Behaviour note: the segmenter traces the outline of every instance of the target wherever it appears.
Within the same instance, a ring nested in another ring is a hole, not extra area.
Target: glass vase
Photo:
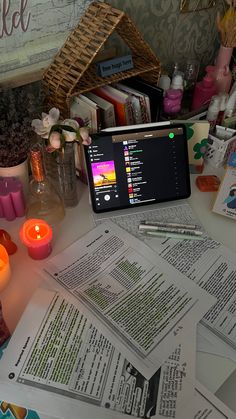
[[[78,202],[77,183],[75,161],[75,151],[73,143],[65,143],[64,152],[58,152],[56,157],[52,154],[45,152],[45,167],[47,175],[62,198],[64,203],[64,207],[72,207],[76,206]]]

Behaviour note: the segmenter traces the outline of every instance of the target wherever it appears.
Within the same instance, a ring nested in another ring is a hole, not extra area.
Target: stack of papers
[[[233,418],[233,414],[195,381],[196,328],[199,321],[205,316],[212,318],[209,314],[217,302],[216,298],[175,268],[146,244],[108,220],[98,226],[58,255],[46,262],[43,274],[46,280],[46,288],[37,290],[22,317],[4,355],[0,370],[0,385],[1,397],[33,409],[50,417],[83,419],[100,418],[129,418],[133,416],[142,418],[213,419]]]

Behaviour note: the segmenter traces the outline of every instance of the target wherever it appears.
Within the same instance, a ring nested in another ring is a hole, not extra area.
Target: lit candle
[[[0,244],[0,292],[6,286],[10,278],[11,272],[10,267],[8,254],[4,246]]]
[[[52,238],[52,229],[44,220],[36,219],[28,219],[23,225],[20,231],[20,237],[22,241],[27,247],[29,256],[34,259],[43,259],[47,257],[51,253],[52,249],[52,244],[51,246]]]

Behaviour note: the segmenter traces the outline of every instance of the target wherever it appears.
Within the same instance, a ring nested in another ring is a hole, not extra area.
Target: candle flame
[[[5,265],[4,261],[0,258],[0,269],[4,267]]]
[[[37,225],[36,224],[35,229],[36,233],[39,233],[40,229],[41,228]],[[36,235],[37,239],[40,239],[42,237],[40,236],[42,235],[38,234]]]

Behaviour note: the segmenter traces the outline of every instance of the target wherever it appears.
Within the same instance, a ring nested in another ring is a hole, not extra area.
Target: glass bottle
[[[30,161],[32,173],[32,179],[29,186],[29,194],[26,211],[26,218],[37,218],[45,220],[49,224],[53,226],[59,222],[63,219],[65,215],[65,211],[63,202],[61,198],[54,187],[46,176],[45,173],[43,161],[43,155],[41,147],[39,144],[35,144],[30,151]]]
[[[56,158],[57,172],[57,177],[59,184],[59,190],[64,202],[65,207],[75,207],[78,203],[77,183],[76,176],[75,157],[74,146],[74,142],[65,142],[64,150],[59,152]]]
[[[190,110],[192,100],[195,86],[197,81],[199,70],[199,65],[198,61],[194,60],[188,60],[186,63],[184,73],[184,89],[183,102],[183,106],[186,111]]]

